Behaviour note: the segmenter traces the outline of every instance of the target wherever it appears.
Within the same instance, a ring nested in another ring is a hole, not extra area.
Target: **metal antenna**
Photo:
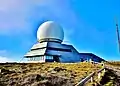
[[[119,52],[120,54],[120,38],[119,31],[118,22],[116,18],[116,28],[118,41],[118,46]]]

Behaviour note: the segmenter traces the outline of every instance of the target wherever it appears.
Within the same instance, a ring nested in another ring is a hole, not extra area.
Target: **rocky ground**
[[[4,64],[0,64],[0,86],[74,86],[76,84],[82,79],[92,72],[95,71],[99,70],[101,67],[101,65],[95,64],[84,62],[82,63],[69,64],[55,63],[36,63],[38,64],[33,63],[25,64],[26,63],[16,64],[17,63],[11,64],[8,63]]]

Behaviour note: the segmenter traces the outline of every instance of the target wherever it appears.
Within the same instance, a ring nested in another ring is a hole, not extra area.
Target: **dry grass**
[[[8,84],[12,84],[17,86],[18,85],[17,83],[21,84],[24,80],[25,86],[27,81],[28,82],[26,79],[26,76],[27,78],[33,75],[37,74],[37,76],[41,77],[37,80],[33,82],[29,83],[26,84],[29,84],[37,83],[41,84],[39,83],[44,83],[45,79],[47,83],[47,80],[50,81],[49,78],[54,76],[58,80],[55,82],[55,79],[53,83],[51,80],[52,85],[45,85],[45,86],[54,86],[56,82],[57,84],[59,81],[62,82],[62,80],[66,80],[66,82],[64,82],[68,85],[66,86],[73,86],[77,83],[82,79],[94,71],[96,71],[100,69],[101,67],[102,66],[98,64],[94,64],[85,62],[80,62],[82,63],[76,63],[72,64],[68,63],[67,64],[63,63],[40,63],[18,64],[7,64],[1,65],[0,63],[0,69],[8,70],[6,73],[4,70],[3,74],[1,71],[0,76],[0,82],[7,85]],[[13,79],[14,83],[13,84],[11,80],[9,83],[9,79],[10,80]],[[43,84],[39,86],[44,86]],[[64,85],[59,85],[62,86]],[[35,86],[34,84],[33,86]],[[58,84],[57,86],[59,86]],[[33,76],[32,77],[33,79]],[[26,83],[25,81],[26,80]],[[72,84],[69,84],[70,83]]]
[[[106,62],[106,65],[110,65],[118,67],[120,67],[120,61],[109,61],[111,62]]]

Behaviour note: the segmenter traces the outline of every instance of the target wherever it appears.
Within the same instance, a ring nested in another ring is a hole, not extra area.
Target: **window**
[[[49,50],[61,51],[70,52],[72,51],[69,49],[68,49],[56,48],[48,47]]]
[[[44,57],[42,56],[38,57],[32,57],[28,60],[31,61],[37,61],[44,60]]]
[[[30,58],[30,61],[32,61],[32,58]]]
[[[48,59],[53,59],[53,56],[45,56],[47,60]]]

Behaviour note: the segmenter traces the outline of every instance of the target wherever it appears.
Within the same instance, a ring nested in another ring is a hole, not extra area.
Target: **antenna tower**
[[[119,54],[120,52],[120,39],[119,28],[117,20],[116,21],[116,28],[117,34],[118,44]]]

